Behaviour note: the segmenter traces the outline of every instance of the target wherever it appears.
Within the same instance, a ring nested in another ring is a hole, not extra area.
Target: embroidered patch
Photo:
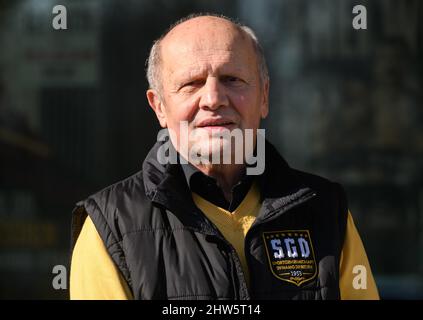
[[[308,230],[287,230],[281,231],[263,232],[263,237],[269,262],[270,268],[275,277],[279,279],[299,286],[302,284],[315,278],[317,274],[317,269],[311,237]]]

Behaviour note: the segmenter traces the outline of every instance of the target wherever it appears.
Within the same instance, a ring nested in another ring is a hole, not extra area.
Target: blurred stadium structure
[[[138,170],[146,153],[155,140],[158,126],[145,98],[146,82],[144,74],[144,64],[150,45],[170,23],[191,12],[210,11],[238,18],[255,29],[264,46],[270,70],[271,84],[270,115],[264,124],[267,138],[273,142],[292,166],[326,176],[343,184],[347,189],[351,208],[368,253],[382,298],[423,299],[423,128],[422,90],[423,44],[423,2],[416,0],[375,0],[371,1],[333,0],[242,0],[234,1],[178,0],[127,0],[123,1],[79,0],[58,1],[46,0],[0,1],[0,299],[67,299],[67,290],[54,290],[51,284],[53,265],[67,265],[69,258],[70,218],[74,203],[91,193]],[[68,30],[56,31],[51,27],[52,7],[61,3],[68,8]],[[355,31],[351,26],[352,6],[359,4],[367,6],[368,30]]]

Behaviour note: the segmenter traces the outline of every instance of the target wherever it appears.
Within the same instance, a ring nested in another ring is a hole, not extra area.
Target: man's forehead
[[[221,49],[214,47],[211,49],[194,49],[183,51],[185,50],[167,50],[162,59],[163,71],[170,75],[171,73],[174,77],[181,78],[188,78],[208,74],[233,73],[243,73],[248,72],[247,69],[255,70],[255,56],[253,53],[249,54],[242,47],[234,48],[227,48]]]
[[[191,19],[178,25],[169,32],[161,41],[161,47],[168,51],[178,51],[180,52],[199,49],[207,49],[207,48],[219,50],[220,49],[224,50],[236,44],[240,44],[245,41],[246,42],[248,38],[241,29],[231,22],[221,18],[205,16]]]
[[[213,16],[202,16],[190,19],[179,24],[170,30],[162,40],[166,40],[183,35],[201,34],[217,32],[226,31],[225,33],[231,33],[235,32],[240,33],[240,28],[232,22],[226,19]]]
[[[251,71],[256,72],[256,54],[251,37],[246,32],[236,25],[231,22],[221,18],[211,17],[198,17],[184,22],[172,29],[162,40],[160,44],[160,51],[162,71],[179,79],[192,77],[207,73],[219,74],[220,73],[232,73],[236,72],[245,74]]]

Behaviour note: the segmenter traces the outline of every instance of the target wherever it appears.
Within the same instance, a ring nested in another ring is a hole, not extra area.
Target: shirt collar
[[[232,189],[232,200],[230,204],[226,199],[220,187],[218,186],[215,178],[206,175],[197,168],[192,163],[181,163],[180,159],[181,155],[175,149],[172,143],[169,144],[172,152],[176,152],[178,156],[178,163],[181,167],[187,184],[190,190],[198,194],[210,202],[223,208],[231,211],[235,210],[242,201],[248,192],[253,182],[253,177],[244,174],[238,183],[235,184]]]

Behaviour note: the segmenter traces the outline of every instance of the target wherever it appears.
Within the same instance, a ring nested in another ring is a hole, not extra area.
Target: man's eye
[[[236,83],[240,83],[243,81],[239,78],[234,76],[226,76],[222,78],[222,81],[228,83],[234,84]]]
[[[190,81],[183,84],[182,87],[195,87],[200,86],[204,83],[203,82],[202,80],[192,80],[194,81]]]

